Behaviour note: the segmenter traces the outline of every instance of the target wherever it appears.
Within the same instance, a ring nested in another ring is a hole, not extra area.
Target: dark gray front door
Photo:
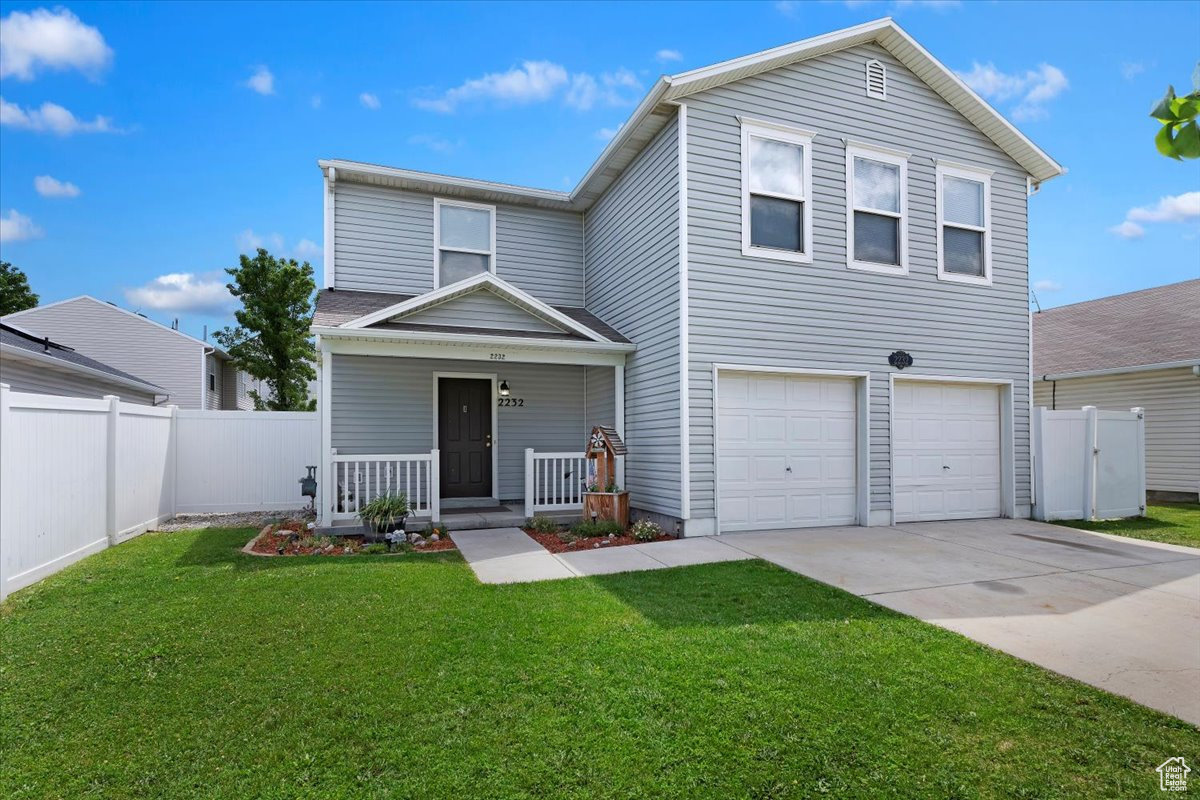
[[[464,497],[491,497],[493,493],[492,456],[492,399],[491,381],[486,379],[439,378],[438,424],[439,434],[441,496],[445,498]]]

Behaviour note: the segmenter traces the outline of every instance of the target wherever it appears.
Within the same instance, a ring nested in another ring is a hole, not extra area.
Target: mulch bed
[[[556,533],[540,533],[525,529],[526,533],[551,553],[563,553],[647,543],[638,541],[628,534],[617,537],[591,537],[579,539],[572,543],[564,542]],[[665,534],[650,541],[667,541],[676,538]]]
[[[362,535],[314,536],[306,528],[304,522],[297,520],[290,520],[285,522],[266,526],[248,547],[248,552],[261,555],[303,556],[314,555],[342,556],[359,554],[367,544]],[[386,554],[398,554],[406,552],[437,552],[457,549],[448,535],[435,542],[429,540],[420,545],[402,545]]]

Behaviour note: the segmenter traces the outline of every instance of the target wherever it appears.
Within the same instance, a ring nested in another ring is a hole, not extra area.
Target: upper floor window
[[[435,199],[435,272],[434,289],[467,279],[479,273],[495,271],[495,206]]]
[[[208,391],[212,392],[216,392],[216,380],[215,373],[209,371],[208,376]]]
[[[938,162],[937,171],[938,275],[940,279],[981,284],[991,284],[990,223],[990,171]]]
[[[812,133],[774,124],[742,120],[742,246],[743,254],[808,263],[812,261],[811,198],[811,161]]]
[[[846,154],[847,188],[847,239],[849,251],[848,266],[854,269],[903,274],[907,272],[907,153],[871,146],[848,144]]]

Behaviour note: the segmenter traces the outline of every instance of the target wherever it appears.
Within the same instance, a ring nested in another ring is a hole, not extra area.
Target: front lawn
[[[10,598],[0,609],[0,797],[85,797],[411,797],[424,798],[617,797],[996,796],[1158,797],[1156,766],[1172,755],[1200,762],[1200,730],[760,561],[511,586],[481,586],[456,553],[385,556],[259,558],[238,553],[253,531],[207,531],[147,535],[100,554]]]
[[[1200,547],[1200,504],[1192,503],[1152,505],[1147,506],[1147,516],[1095,522],[1087,521],[1059,521],[1058,524],[1081,529],[1184,546]]]

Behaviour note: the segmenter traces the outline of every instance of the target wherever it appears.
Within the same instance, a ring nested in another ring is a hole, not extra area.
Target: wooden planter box
[[[593,520],[593,513],[596,520],[615,520],[624,528],[628,528],[629,518],[629,499],[627,490],[616,492],[583,492],[583,516],[585,521]]]

